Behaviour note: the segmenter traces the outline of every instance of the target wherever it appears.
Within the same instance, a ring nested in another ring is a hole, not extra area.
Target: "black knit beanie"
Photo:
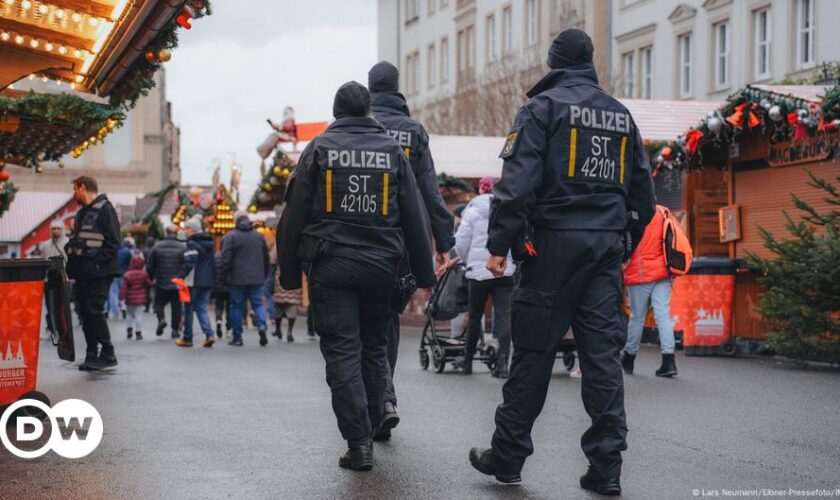
[[[551,69],[560,69],[565,67],[588,63],[592,63],[593,58],[594,46],[590,37],[583,31],[572,28],[564,31],[557,36],[553,42],[549,50],[546,62]]]
[[[342,85],[338,90],[335,96],[333,108],[333,113],[335,118],[348,117],[363,117],[370,114],[370,95],[367,89],[359,83],[354,81],[350,81]]]
[[[386,61],[381,61],[373,66],[369,71],[368,76],[368,87],[371,93],[384,92],[397,92],[399,89],[399,70],[392,64]]]

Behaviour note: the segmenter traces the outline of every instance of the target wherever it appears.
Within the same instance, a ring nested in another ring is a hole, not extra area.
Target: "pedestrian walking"
[[[335,121],[307,146],[291,179],[277,237],[281,285],[289,291],[301,288],[301,268],[308,274],[315,327],[321,339],[320,347],[326,363],[326,377],[332,393],[332,403],[342,437],[347,441],[348,450],[339,460],[339,467],[355,470],[369,470],[373,468],[371,435],[382,418],[383,396],[387,370],[388,328],[393,315],[392,299],[399,261],[407,255],[419,287],[426,288],[435,284],[427,218],[419,198],[416,180],[402,149],[370,115],[370,95],[362,84],[350,82],[338,88],[333,107]]]
[[[561,31],[549,49],[547,64],[552,70],[528,92],[529,100],[520,108],[500,155],[504,160],[502,179],[495,187],[487,247],[491,255],[486,266],[497,278],[504,275],[509,250],[523,259],[512,306],[512,336],[514,349],[509,378],[503,387],[503,403],[496,409],[496,428],[490,449],[472,448],[469,462],[479,471],[505,483],[519,482],[525,459],[533,453],[531,429],[544,403],[558,348],[570,325],[573,329],[582,375],[582,400],[592,423],[580,440],[590,467],[580,479],[580,487],[601,494],[620,495],[621,452],[626,449],[626,428],[620,353],[626,339],[621,286],[622,262],[630,257],[625,237],[628,221],[639,220],[631,232],[640,235],[655,211],[653,185],[644,144],[629,111],[600,88],[592,61],[593,45],[588,35],[579,29]]]
[[[125,309],[121,306],[120,299],[120,294],[122,278],[129,268],[131,259],[134,254],[134,248],[135,244],[134,239],[130,237],[125,237],[121,243],[118,252],[118,257],[120,269],[120,276],[113,278],[109,292],[109,297],[106,309],[106,314],[108,314],[114,319],[118,319],[121,315],[125,319]]]
[[[246,212],[240,211],[235,214],[235,228],[222,239],[222,266],[229,292],[233,338],[228,344],[234,346],[242,346],[243,321],[246,314],[246,301],[254,311],[260,346],[267,345],[267,320],[264,299],[264,283],[269,271],[269,258],[267,245],[264,237],[255,230]]]
[[[650,306],[653,310],[659,337],[661,356],[661,367],[654,374],[660,377],[672,377],[678,374],[674,355],[675,343],[673,323],[670,313],[670,302],[672,290],[672,283],[665,255],[664,227],[666,218],[667,208],[657,204],[655,214],[646,228],[642,239],[624,270],[624,283],[627,288],[631,311],[627,329],[627,341],[622,354],[622,366],[626,374],[633,374],[635,358],[639,349],[646,316]]]
[[[154,283],[144,268],[146,263],[141,253],[132,257],[128,269],[124,275],[121,284],[120,299],[126,306],[126,326],[127,340],[134,336],[138,341],[142,340],[142,333],[145,305],[148,299],[149,290]]]
[[[189,289],[190,301],[184,304],[184,329],[182,338],[175,341],[176,345],[183,347],[193,347],[193,312],[198,318],[200,327],[205,337],[203,347],[211,348],[215,341],[214,333],[208,312],[209,303],[215,280],[214,242],[212,236],[204,231],[201,216],[196,214],[185,222],[185,229],[188,235],[183,261],[178,277],[184,280]]]
[[[62,265],[66,264],[67,257],[65,247],[69,241],[65,234],[65,227],[63,221],[56,219],[50,222],[50,239],[41,245],[43,257],[49,259],[57,257],[61,259]],[[51,336],[56,332],[52,322],[51,305],[46,293],[44,298],[46,315],[47,330]]]
[[[271,253],[271,260],[272,262],[270,275],[266,282],[272,298],[273,314],[275,321],[275,330],[273,334],[278,340],[282,340],[282,319],[287,319],[288,328],[286,337],[288,343],[294,342],[293,329],[296,321],[298,309],[302,303],[302,292],[300,289],[296,290],[285,290],[280,283],[280,269],[277,263],[276,244]]]
[[[170,308],[170,321],[171,339],[179,339],[182,317],[182,306],[176,285],[172,281],[178,274],[182,266],[186,244],[177,240],[177,229],[173,226],[167,226],[165,230],[165,239],[157,242],[150,253],[146,266],[148,274],[152,277],[155,283],[154,291],[155,295],[154,309],[158,322],[155,335],[161,336],[168,325],[165,314],[165,309],[168,304]]]
[[[76,281],[76,299],[86,343],[86,357],[78,369],[84,371],[99,370],[114,367],[118,364],[104,309],[112,279],[120,275],[118,255],[120,226],[115,209],[104,193],[99,194],[97,180],[88,176],[80,176],[73,180],[73,198],[81,207],[76,214],[72,234],[65,248],[68,258],[67,275]]]
[[[491,375],[500,378],[508,378],[508,361],[510,350],[510,317],[514,267],[509,253],[503,276],[496,278],[485,266],[490,254],[486,248],[493,185],[496,179],[487,176],[479,182],[479,196],[473,199],[463,211],[460,224],[455,236],[456,240],[455,250],[458,257],[465,263],[469,297],[469,315],[463,369],[465,374],[472,374],[472,363],[476,350],[478,340],[483,333],[483,319],[487,299],[492,297],[495,314],[493,316],[493,327],[498,337],[499,347],[496,365]]]
[[[422,204],[429,219],[434,240],[438,271],[447,265],[449,258],[448,254],[454,243],[453,214],[448,210],[439,190],[437,176],[428,142],[428,134],[422,125],[412,118],[405,98],[399,91],[399,71],[393,64],[383,61],[373,66],[368,73],[368,83],[371,96],[371,108],[374,118],[384,126],[387,133],[397,141],[410,163],[421,198]],[[388,339],[388,368],[381,426],[375,434],[375,440],[382,441],[390,439],[392,430],[399,422],[397,411],[397,398],[393,380],[399,349],[400,315],[408,304],[414,290],[409,287],[399,287],[396,293]],[[398,268],[399,277],[394,283],[405,283],[409,281],[398,279],[412,273],[405,257]]]
[[[151,253],[156,242],[155,237],[147,237],[145,246],[142,250],[142,254],[144,258],[145,262],[149,262]],[[145,313],[149,313],[150,311],[154,293],[154,286],[149,291],[147,301],[144,310]]]

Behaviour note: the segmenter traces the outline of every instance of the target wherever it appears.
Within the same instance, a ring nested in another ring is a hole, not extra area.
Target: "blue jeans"
[[[110,315],[115,318],[118,318],[120,314],[120,289],[122,281],[122,277],[115,277],[110,286],[108,300],[105,306],[105,311],[106,315]]]
[[[249,301],[257,320],[257,326],[259,330],[267,330],[267,325],[266,312],[264,302],[264,285],[240,285],[240,286],[229,286],[230,308],[230,314],[234,338],[241,338],[243,327],[243,319],[246,312],[246,299]]]
[[[670,314],[670,302],[672,287],[670,278],[658,281],[636,285],[629,285],[627,288],[630,301],[631,313],[628,325],[628,332],[625,350],[628,354],[636,354],[639,349],[645,318],[648,310],[648,302],[652,306],[659,335],[661,354],[673,354],[675,346],[673,323]]]
[[[211,287],[192,287],[190,290],[190,302],[184,304],[184,328],[183,339],[186,341],[191,341],[193,336],[193,311],[196,314],[202,331],[207,338],[211,338],[214,333],[211,324],[208,312],[209,301],[212,289]]]

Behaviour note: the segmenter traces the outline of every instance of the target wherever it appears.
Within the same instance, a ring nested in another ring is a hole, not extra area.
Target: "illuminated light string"
[[[77,158],[83,154],[91,145],[96,145],[103,141],[106,136],[114,130],[120,123],[118,120],[112,119],[108,119],[105,124],[98,130],[96,134],[84,141],[71,152],[72,158]]]

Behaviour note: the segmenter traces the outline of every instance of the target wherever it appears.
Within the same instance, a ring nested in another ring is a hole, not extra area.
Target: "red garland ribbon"
[[[794,125],[798,123],[799,119],[799,116],[797,112],[791,112],[787,114],[787,120],[790,125]]]
[[[804,141],[807,137],[807,128],[805,124],[799,122],[795,125],[794,134],[794,141]]]
[[[699,144],[699,140],[705,135],[699,130],[693,129],[688,131],[685,135],[686,143],[686,150],[690,153],[695,153],[697,149]]]

